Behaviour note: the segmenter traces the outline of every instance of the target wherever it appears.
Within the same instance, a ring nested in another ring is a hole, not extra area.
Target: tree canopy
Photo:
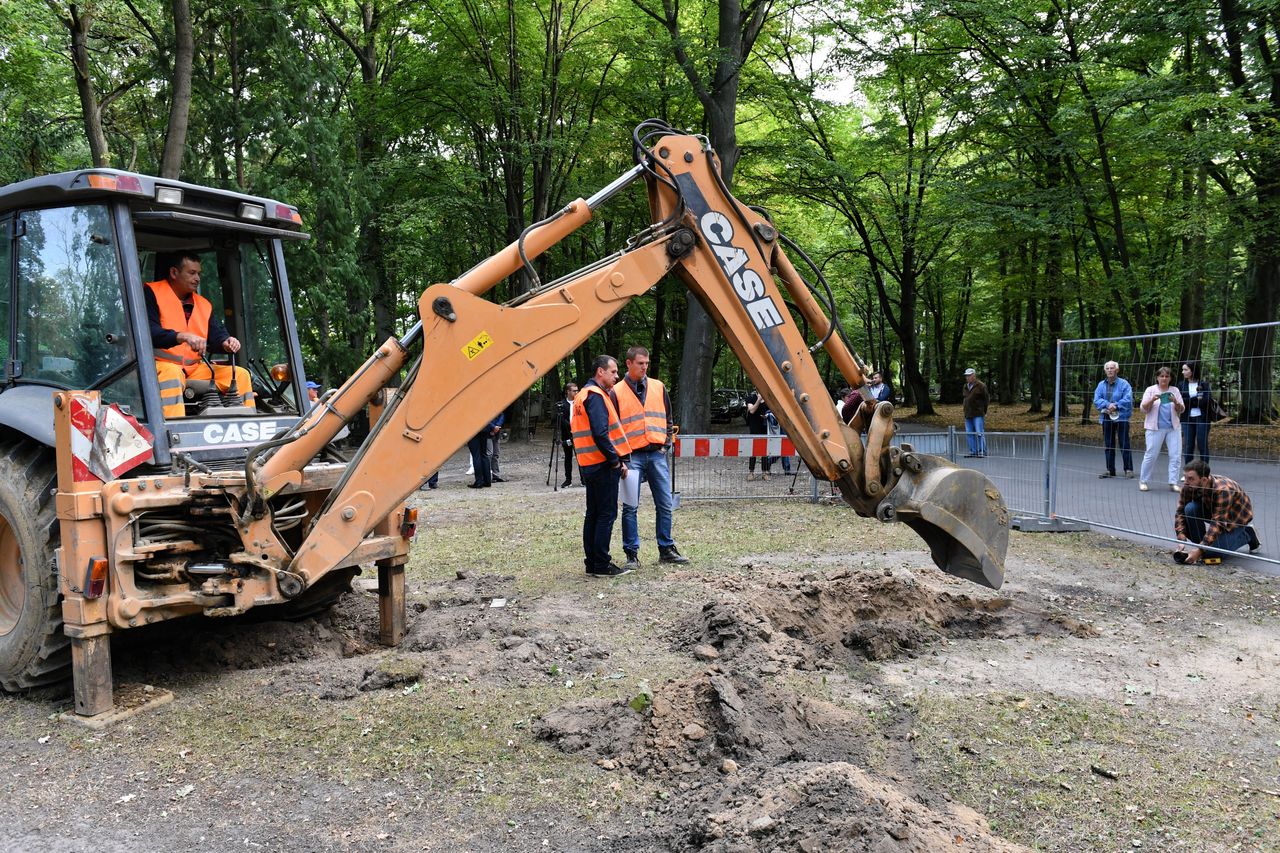
[[[650,116],[709,136],[739,199],[767,205],[783,231],[801,241],[833,286],[849,343],[919,406],[958,397],[964,367],[976,366],[1002,402],[1051,406],[1054,340],[1276,320],[1280,302],[1280,26],[1270,4],[1252,0],[1109,2],[1105,0],[838,0],[529,0],[253,0],[46,0],[0,6],[0,183],[68,168],[107,165],[279,197],[299,206],[314,239],[289,251],[304,346],[312,371],[331,383],[345,376],[382,338],[408,327],[424,286],[452,279],[578,195],[589,195],[631,166],[631,127]],[[565,362],[550,384],[580,379],[591,355],[643,343],[679,401],[686,431],[704,427],[710,387],[741,387],[745,376],[678,282],[666,281],[628,307]],[[535,264],[540,277],[596,260],[649,223],[645,200],[638,193],[609,206],[600,220]],[[1271,388],[1273,337],[1252,339],[1246,387]],[[522,270],[494,298],[513,299],[531,286]]]

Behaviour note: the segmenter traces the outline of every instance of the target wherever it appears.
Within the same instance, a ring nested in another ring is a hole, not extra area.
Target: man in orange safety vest
[[[199,256],[193,252],[180,252],[171,257],[164,279],[147,283],[144,293],[160,388],[161,401],[165,418],[184,417],[183,393],[189,379],[212,380],[225,395],[235,378],[236,398],[232,403],[252,405],[254,397],[250,376],[244,368],[215,364],[213,374],[201,358],[206,352],[237,353],[242,346],[212,314],[212,304],[198,292],[202,268]]]
[[[632,475],[639,475],[641,483],[648,482],[656,510],[656,534],[660,562],[678,564],[687,563],[689,559],[679,553],[672,535],[672,488],[666,453],[671,441],[672,427],[670,398],[662,382],[648,375],[650,360],[647,348],[633,345],[626,353],[626,375],[616,388],[621,424],[631,450],[629,466]],[[624,503],[622,511],[623,544],[626,560],[623,568],[640,569],[639,552],[640,543],[637,514],[638,507]]]
[[[625,462],[631,452],[621,426],[613,389],[618,379],[617,360],[603,354],[593,361],[593,378],[587,381],[575,398],[571,420],[571,432],[581,480],[586,489],[586,510],[583,527],[583,544],[587,574],[592,576],[615,577],[632,571],[614,564],[608,552],[616,517],[620,479],[629,476]]]

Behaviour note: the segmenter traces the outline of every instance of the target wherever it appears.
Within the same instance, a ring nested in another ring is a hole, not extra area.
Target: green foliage
[[[633,0],[508,4],[463,0],[405,4],[382,0],[194,0],[196,62],[183,178],[282,198],[300,207],[313,240],[288,251],[309,371],[333,383],[353,368],[388,330],[407,328],[425,285],[452,279],[578,195],[588,195],[630,167],[630,127],[650,115],[695,131],[707,131],[706,107],[689,80],[738,87],[737,138],[743,153],[734,188],[741,199],[769,204],[783,231],[801,240],[830,283],[846,335],[856,350],[917,396],[957,381],[962,367],[975,363],[1013,396],[1043,400],[1052,338],[1154,331],[1201,323],[1273,318],[1280,286],[1263,273],[1275,265],[1280,157],[1264,2],[1207,8],[1150,0],[1137,4],[972,0],[847,0],[818,10],[806,4],[773,10],[747,63],[726,78],[716,24],[720,0],[679,5],[681,68],[659,4]],[[0,2],[0,182],[89,164],[89,153],[70,55],[69,4]],[[169,108],[173,29],[167,2],[95,0],[76,6],[88,18],[89,80],[98,97],[111,165],[156,172]],[[685,302],[681,284],[668,280],[586,341],[559,378],[579,377],[586,355],[645,342],[677,389]],[[534,264],[544,281],[607,254],[647,224],[648,209],[639,193],[617,200],[583,231]],[[743,372],[723,349],[715,384],[741,386]],[[494,298],[512,299],[533,283],[523,272],[497,288]]]

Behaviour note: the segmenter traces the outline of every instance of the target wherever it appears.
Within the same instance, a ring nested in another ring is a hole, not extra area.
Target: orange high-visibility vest
[[[618,403],[619,415],[624,434],[632,447],[642,447],[646,445],[662,446],[666,444],[668,417],[664,403],[664,385],[658,380],[647,377],[646,401],[642,404],[635,393],[624,379],[615,386]]]
[[[154,294],[159,308],[161,326],[176,332],[189,332],[207,340],[209,335],[209,323],[212,312],[211,302],[197,293],[193,293],[193,310],[188,320],[181,300],[166,280],[146,283]],[[179,341],[177,345],[166,349],[156,349],[154,353],[157,359],[171,361],[181,364],[186,372],[190,373],[201,361],[200,356],[187,343]]]
[[[604,463],[607,459],[597,446],[592,435],[590,420],[584,404],[590,393],[598,394],[604,399],[609,416],[608,437],[620,457],[630,455],[630,449],[626,438],[622,430],[617,412],[610,397],[598,386],[590,385],[583,387],[574,400],[574,408],[571,420],[571,429],[575,454],[579,467]]]

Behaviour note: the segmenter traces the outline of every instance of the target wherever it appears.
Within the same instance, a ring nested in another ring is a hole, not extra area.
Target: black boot
[[[625,550],[626,560],[622,566],[630,571],[638,570],[641,566],[638,556],[638,551]]]
[[[1249,538],[1248,546],[1251,553],[1261,549],[1260,541],[1253,527],[1250,525],[1246,527]]]
[[[660,556],[660,562],[664,563],[679,564],[684,564],[689,562],[688,558],[680,554],[675,545],[659,548]]]

